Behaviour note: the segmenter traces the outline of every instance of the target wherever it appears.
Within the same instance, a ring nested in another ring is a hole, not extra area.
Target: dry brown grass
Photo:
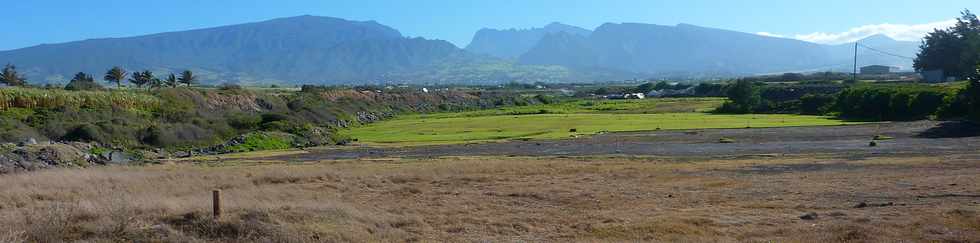
[[[185,242],[365,242],[388,241],[505,241],[592,242],[629,241],[712,242],[832,242],[925,241],[974,242],[980,239],[980,187],[975,156],[846,159],[818,155],[805,157],[683,158],[464,158],[328,161],[312,164],[274,164],[239,161],[207,165],[173,165],[55,170],[0,176],[0,234],[0,242],[117,241]],[[226,214],[217,222],[210,218],[210,190],[222,189]],[[891,206],[853,208],[859,202],[895,204]],[[801,220],[798,216],[810,212],[819,213],[817,220]]]

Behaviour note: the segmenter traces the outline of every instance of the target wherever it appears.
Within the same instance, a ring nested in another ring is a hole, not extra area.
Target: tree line
[[[836,115],[846,118],[866,120],[912,120],[933,117],[944,118],[967,117],[975,121],[980,121],[980,20],[968,10],[964,10],[954,26],[944,29],[936,29],[926,36],[914,61],[914,67],[919,71],[942,70],[945,75],[965,78],[967,82],[965,88],[955,88],[963,86],[935,86],[912,84],[884,85],[878,84],[866,85],[847,82],[840,84],[846,88],[841,91],[827,92],[813,89],[797,99],[786,101],[773,99],[764,95],[762,91],[771,91],[773,87],[764,85],[749,79],[742,79],[724,86],[724,94],[730,99],[716,112],[725,113],[767,113],[796,112],[804,114],[827,115]],[[802,87],[789,87],[798,90]]]
[[[134,85],[138,88],[154,88],[171,87],[175,88],[181,85],[190,87],[197,84],[198,78],[191,70],[185,70],[178,74],[171,73],[163,78],[157,77],[151,70],[146,70],[139,72],[128,73],[125,69],[115,66],[107,71],[103,77],[103,80],[108,83],[115,84],[118,88],[122,88],[124,82],[128,82]],[[77,72],[65,87],[67,90],[93,90],[102,89],[93,76],[84,72]],[[28,81],[26,77],[18,72],[16,66],[7,63],[0,72],[0,83],[10,86],[28,86]]]
[[[937,29],[927,35],[924,40],[921,49],[914,62],[914,66],[917,71],[943,70],[948,76],[965,77],[968,82],[967,87],[956,94],[950,103],[967,113],[968,117],[974,120],[980,120],[980,19],[968,10],[964,10],[954,26],[944,29]]]

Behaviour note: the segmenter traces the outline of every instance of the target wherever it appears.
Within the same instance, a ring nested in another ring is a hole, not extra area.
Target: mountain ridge
[[[444,40],[406,37],[397,29],[372,21],[352,21],[338,18],[303,15],[242,24],[123,37],[101,38],[35,46],[0,52],[0,62],[16,64],[34,83],[64,83],[75,73],[81,71],[98,76],[113,66],[121,66],[131,71],[150,70],[160,75],[189,69],[197,73],[205,83],[214,84],[226,82],[243,84],[276,83],[350,84],[395,82],[420,83],[581,82],[668,77],[730,77],[765,73],[799,71],[849,71],[853,61],[853,44],[824,45],[787,38],[780,38],[682,23],[671,26],[639,23],[606,23],[593,30],[554,22],[540,28],[499,30],[485,28],[475,34],[473,43],[463,49]],[[861,40],[879,51],[861,49],[859,56],[860,65],[879,64],[909,68],[911,61],[883,54],[878,51],[914,56],[919,43],[898,41],[879,34]]]

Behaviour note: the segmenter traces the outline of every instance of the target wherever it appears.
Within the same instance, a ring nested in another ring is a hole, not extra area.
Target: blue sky
[[[905,1],[863,0],[859,1],[831,0],[812,1],[767,0],[719,1],[693,0],[679,1],[633,0],[489,0],[485,1],[453,0],[362,0],[350,1],[328,0],[165,0],[153,1],[122,0],[29,0],[25,1],[4,1],[0,8],[4,15],[0,22],[5,31],[0,41],[0,51],[47,43],[56,43],[93,38],[130,36],[259,21],[275,18],[309,14],[357,20],[374,20],[400,30],[405,35],[447,40],[464,48],[476,30],[484,27],[497,28],[530,28],[556,21],[592,29],[606,22],[634,22],[669,25],[684,23],[755,33],[761,33],[825,43],[839,42],[874,33],[884,33],[897,37],[914,38],[925,30],[944,25],[964,8],[980,11],[980,0]]]

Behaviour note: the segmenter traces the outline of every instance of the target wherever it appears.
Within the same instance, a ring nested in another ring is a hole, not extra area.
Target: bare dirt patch
[[[190,165],[186,164],[139,167],[114,167],[34,172],[0,177],[0,224],[8,226],[11,236],[30,241],[84,240],[189,242],[198,241],[238,242],[247,241],[286,242],[459,241],[609,242],[619,241],[864,242],[923,241],[966,242],[980,239],[979,199],[972,195],[980,195],[979,167],[974,153],[942,156],[867,156],[857,161],[833,155],[698,157],[448,157],[437,159],[334,160],[316,163],[240,164],[233,166]],[[222,188],[227,205],[225,217],[213,222],[208,213],[210,189]]]
[[[328,148],[310,150],[305,153],[270,157],[275,160],[302,161],[315,161],[337,159],[378,158],[390,157],[429,158],[448,156],[579,156],[614,155],[665,156],[677,157],[690,156],[728,156],[770,154],[802,154],[829,153],[853,156],[855,160],[865,156],[898,155],[937,155],[963,153],[971,153],[980,147],[980,136],[970,136],[971,131],[980,129],[976,125],[958,122],[919,121],[840,126],[744,129],[718,129],[675,131],[659,131],[600,134],[592,137],[575,139],[516,141],[496,143],[403,147],[362,147]],[[875,147],[868,144],[877,136],[886,136],[892,139],[877,142]],[[728,139],[731,143],[718,143],[722,139]],[[962,134],[955,137],[949,134]]]

